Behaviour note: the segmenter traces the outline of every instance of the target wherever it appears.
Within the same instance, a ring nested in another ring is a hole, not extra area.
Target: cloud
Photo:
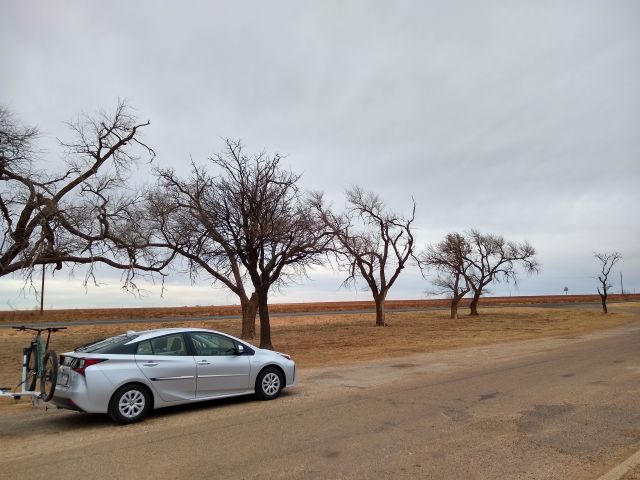
[[[305,188],[325,190],[328,197],[340,205],[344,188],[356,183],[379,193],[396,211],[407,211],[412,195],[418,204],[419,243],[435,242],[446,232],[476,227],[518,240],[529,239],[538,247],[544,269],[539,277],[522,282],[521,293],[556,291],[550,272],[561,272],[576,280],[578,291],[592,291],[587,271],[593,270],[592,250],[620,250],[625,257],[620,266],[639,291],[640,223],[636,221],[640,178],[640,61],[639,2],[630,2],[545,1],[528,4],[501,1],[482,4],[470,1],[332,2],[199,2],[158,4],[152,1],[95,3],[35,1],[6,4],[0,23],[1,102],[9,105],[21,118],[44,129],[50,158],[56,158],[55,138],[67,134],[63,123],[81,111],[113,107],[118,97],[126,97],[152,125],[144,135],[158,153],[157,165],[183,167],[191,155],[198,164],[222,147],[220,137],[242,137],[248,149],[283,152],[290,167],[302,173]],[[336,294],[311,282],[288,290],[296,298]],[[414,270],[394,295],[414,296],[425,289]],[[135,173],[138,183],[149,179],[149,170],[143,166]]]

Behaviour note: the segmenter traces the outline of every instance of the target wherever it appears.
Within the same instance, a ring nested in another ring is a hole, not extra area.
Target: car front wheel
[[[134,384],[132,385],[126,385],[117,390],[112,397],[109,406],[109,414],[114,421],[123,424],[134,423],[139,421],[146,417],[151,407],[151,399],[150,394],[146,387]]]
[[[275,368],[271,367],[267,367],[260,372],[256,380],[255,392],[258,398],[264,400],[269,400],[274,399],[279,396],[284,385],[282,374]]]

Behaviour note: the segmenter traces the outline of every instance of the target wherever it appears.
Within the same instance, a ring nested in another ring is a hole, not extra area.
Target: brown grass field
[[[11,324],[90,320],[137,319],[145,319],[209,317],[240,315],[240,305],[221,306],[172,307],[168,308],[124,308],[102,309],[67,309],[45,310],[42,315],[35,310],[0,311],[0,323]],[[350,301],[348,302],[328,302],[273,304],[269,306],[270,313],[302,313],[335,311],[374,310],[373,301]],[[481,300],[480,307],[489,306],[517,304],[569,304],[600,301],[598,295],[551,295],[547,296],[530,296],[486,297]],[[420,300],[387,300],[386,305],[387,310],[448,307],[449,303],[448,299],[422,299]],[[627,295],[610,295],[610,302],[640,300],[640,294],[629,294]],[[460,306],[461,310],[470,303],[468,298],[462,300]]]
[[[555,301],[544,307],[535,305],[519,306],[502,305],[484,309],[479,317],[469,317],[463,309],[459,320],[450,320],[446,309],[432,309],[416,311],[389,311],[387,315],[388,327],[374,327],[374,313],[346,313],[272,317],[272,337],[275,349],[292,354],[300,369],[400,356],[416,353],[552,336],[581,334],[640,321],[640,300],[610,303],[610,314],[602,315],[598,304],[562,305]],[[150,328],[185,326],[212,328],[238,336],[240,332],[240,319],[212,319],[210,320],[175,320],[164,322],[105,325],[75,326],[55,334],[51,347],[59,353],[71,350],[81,344],[128,330],[142,330]],[[28,343],[30,335],[3,327],[0,331],[0,387],[12,386],[19,382],[22,347]],[[2,404],[14,404],[10,399],[0,399]],[[47,315],[36,320],[50,320]]]

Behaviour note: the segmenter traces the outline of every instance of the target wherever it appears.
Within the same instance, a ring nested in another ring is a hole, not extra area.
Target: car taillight
[[[72,370],[82,375],[85,375],[85,370],[89,367],[96,364],[101,363],[108,359],[96,359],[84,358],[80,358],[77,366],[73,367]]]
[[[284,353],[278,352],[278,354],[282,356],[288,360],[292,360],[292,357],[289,355]]]

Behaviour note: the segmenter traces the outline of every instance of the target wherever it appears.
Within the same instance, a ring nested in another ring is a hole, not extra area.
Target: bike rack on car
[[[8,387],[0,387],[0,397],[11,397],[17,400],[23,396],[28,397],[32,397],[32,401],[35,403],[42,397],[42,393],[34,390],[26,390],[27,372],[27,355],[30,349],[29,347],[23,348],[23,355],[22,372],[21,383],[17,386],[20,387],[20,391],[15,391],[14,388]]]
[[[58,361],[56,353],[52,350],[49,350],[49,344],[52,333],[66,329],[66,327],[34,327],[21,325],[11,327],[19,331],[25,331],[30,330],[38,332],[28,347],[23,348],[23,355],[21,379],[20,383],[15,387],[0,387],[0,397],[9,397],[18,400],[23,396],[30,397],[34,405],[40,405],[41,401],[47,401],[51,399],[56,387],[58,370]],[[34,359],[35,377],[30,379],[30,359]],[[47,373],[51,375],[50,381],[51,387],[46,386],[46,378]],[[48,332],[45,344],[41,334],[44,331]],[[35,389],[38,378],[40,382],[40,387],[39,392]],[[49,367],[51,367],[51,372],[46,372]]]

